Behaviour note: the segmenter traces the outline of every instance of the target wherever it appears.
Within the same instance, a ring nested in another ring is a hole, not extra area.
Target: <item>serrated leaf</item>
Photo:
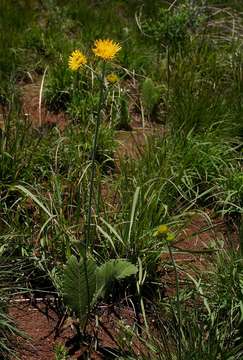
[[[63,285],[63,295],[64,301],[76,314],[79,318],[81,323],[86,316],[88,311],[89,303],[91,307],[91,305],[94,295],[96,288],[96,271],[97,267],[94,261],[88,258],[86,263],[87,269],[87,277],[85,271],[85,263],[82,258],[79,262],[75,256],[71,256],[68,261],[65,270],[64,268]]]

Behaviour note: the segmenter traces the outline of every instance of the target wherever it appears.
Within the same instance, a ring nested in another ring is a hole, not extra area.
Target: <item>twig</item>
[[[41,109],[42,101],[42,96],[44,84],[45,77],[48,67],[46,67],[44,71],[44,72],[41,83],[39,95],[39,110],[38,108],[39,112],[39,128],[42,124],[42,113]]]

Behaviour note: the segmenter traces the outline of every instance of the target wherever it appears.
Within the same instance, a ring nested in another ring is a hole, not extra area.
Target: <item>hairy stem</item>
[[[89,245],[90,245],[91,239],[91,228],[92,206],[92,201],[94,189],[95,169],[95,158],[97,150],[98,140],[99,131],[101,120],[101,112],[104,100],[104,89],[105,67],[105,63],[104,61],[102,71],[102,75],[100,81],[100,93],[97,117],[95,125],[95,132],[93,142],[91,158],[91,172],[89,188],[88,210],[87,221],[87,228],[85,240],[85,250],[86,252]]]
[[[87,219],[87,224],[85,237],[84,244],[84,254],[83,258],[84,262],[84,269],[86,284],[88,301],[87,318],[90,312],[90,308],[91,302],[89,287],[89,282],[87,270],[87,252],[91,242],[91,229],[92,207],[92,202],[94,190],[95,170],[95,158],[97,150],[98,139],[99,131],[101,120],[101,112],[104,100],[104,89],[105,67],[105,62],[103,63],[102,74],[100,80],[100,95],[99,99],[98,112],[95,124],[95,131],[93,141],[92,151],[91,158],[91,172],[89,186],[88,212]],[[84,327],[84,333],[87,325],[87,319]]]

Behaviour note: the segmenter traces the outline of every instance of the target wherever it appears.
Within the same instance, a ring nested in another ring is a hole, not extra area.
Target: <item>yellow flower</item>
[[[168,232],[166,238],[167,241],[169,242],[174,240],[175,238],[175,234],[171,232]]]
[[[92,50],[96,56],[97,56],[103,59],[104,60],[112,60],[115,56],[121,49],[121,47],[119,43],[116,43],[111,40],[107,39],[103,40],[100,39],[95,41],[94,47]]]
[[[160,225],[158,228],[158,233],[161,234],[167,234],[169,230],[168,227],[169,226],[162,224],[164,225]]]
[[[106,80],[110,83],[113,84],[117,82],[118,82],[119,78],[115,73],[111,73],[106,76]]]
[[[72,52],[72,53],[69,57],[68,65],[70,70],[75,71],[76,71],[81,67],[87,63],[87,59],[85,55],[80,51],[78,50],[76,50]]]
[[[162,225],[160,225],[157,230],[154,234],[154,236],[158,236],[166,234],[169,232],[168,226],[164,224]]]

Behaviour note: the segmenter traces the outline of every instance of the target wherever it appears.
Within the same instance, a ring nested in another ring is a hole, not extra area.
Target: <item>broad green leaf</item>
[[[114,280],[120,280],[135,274],[138,272],[137,267],[131,263],[125,260],[121,259],[113,259],[109,261],[108,261],[102,265],[97,269],[97,290],[96,297],[101,297],[105,295],[106,290],[109,286]]]
[[[71,256],[68,261],[65,270],[64,268],[63,287],[63,293],[64,301],[76,314],[79,318],[81,323],[88,313],[89,303],[91,307],[91,305],[94,295],[96,288],[96,265],[94,261],[90,259],[87,259],[86,267],[87,271],[86,273],[85,268],[85,262],[81,259],[79,262],[75,256]]]

